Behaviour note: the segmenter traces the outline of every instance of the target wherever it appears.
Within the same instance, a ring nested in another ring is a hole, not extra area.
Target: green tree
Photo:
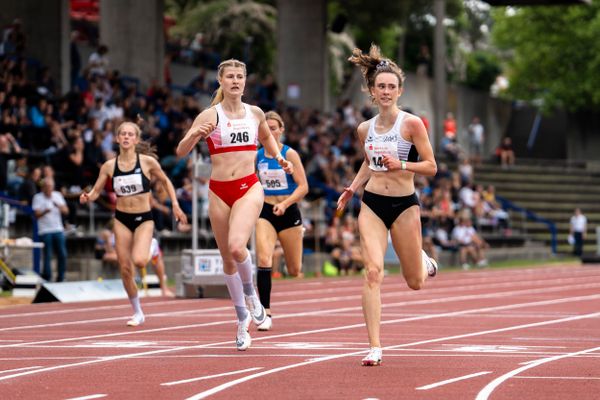
[[[235,58],[247,63],[249,71],[264,75],[271,72],[274,61],[274,54],[276,46],[276,21],[277,11],[273,6],[263,2],[247,0],[215,0],[208,2],[199,2],[182,7],[183,12],[174,29],[174,33],[191,36],[198,32],[204,32],[206,43],[211,46],[220,54],[222,59]]]
[[[493,39],[497,46],[503,50],[506,75],[509,81],[508,95],[518,99],[539,101],[543,109],[550,110],[558,107],[572,112],[579,111],[598,111],[600,107],[600,42],[600,1],[594,0],[590,5],[511,8],[502,8],[494,11]]]

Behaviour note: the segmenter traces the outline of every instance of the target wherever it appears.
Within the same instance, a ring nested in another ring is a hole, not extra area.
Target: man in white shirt
[[[53,178],[44,178],[42,186],[42,191],[33,196],[32,205],[37,221],[40,238],[44,244],[44,263],[42,277],[48,281],[52,280],[52,274],[51,261],[54,250],[57,256],[57,269],[58,271],[57,282],[63,281],[65,276],[67,251],[66,250],[66,241],[64,233],[64,228],[62,220],[62,215],[66,215],[69,211],[65,200],[62,194],[54,189],[55,184]]]
[[[574,215],[570,219],[570,235],[573,239],[573,254],[580,257],[583,253],[583,242],[586,236],[587,226],[587,218],[584,216],[579,208],[574,209]]]

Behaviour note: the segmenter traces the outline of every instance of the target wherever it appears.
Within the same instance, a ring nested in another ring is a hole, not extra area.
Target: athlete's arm
[[[187,223],[187,217],[180,207],[176,194],[175,188],[170,180],[164,172],[161,167],[157,160],[152,157],[148,156],[140,156],[143,157],[150,167],[149,170],[152,177],[156,177],[156,179],[162,183],[166,189],[168,194],[171,201],[173,212],[177,221],[180,222]]]
[[[384,165],[390,170],[397,170],[404,169],[411,172],[426,176],[434,176],[437,171],[437,166],[432,148],[425,128],[421,119],[412,115],[407,117],[402,126],[405,135],[410,137],[410,139],[415,146],[419,155],[420,160],[416,162],[403,162],[387,155],[383,159]]]
[[[183,139],[179,143],[176,150],[176,156],[182,157],[188,154],[201,139],[204,139],[209,136],[216,126],[216,111],[213,106],[200,113],[195,119],[190,128],[186,133]]]
[[[114,163],[116,162],[116,158],[107,161],[103,164],[100,170],[99,175],[92,189],[88,192],[83,191],[80,196],[80,203],[85,204],[88,202],[92,202],[96,200],[102,192],[105,185],[107,179],[111,177],[110,172],[114,170]]]
[[[282,215],[289,206],[300,201],[308,192],[308,184],[304,169],[300,157],[296,151],[290,148],[286,154],[287,158],[293,165],[293,178],[297,185],[296,189],[282,202],[274,206],[273,211],[275,215]]]
[[[365,154],[365,158],[358,172],[350,185],[344,189],[339,198],[337,204],[337,210],[343,210],[358,188],[364,186],[371,176],[371,171],[368,166],[368,161]],[[368,121],[361,123],[357,129],[357,134],[363,149],[366,136],[368,132]]]
[[[266,151],[270,154],[274,154],[277,161],[287,174],[293,174],[293,164],[281,155],[277,142],[272,135],[269,128],[263,111],[259,107],[251,106],[251,109],[254,115],[258,120],[258,139],[265,148]]]

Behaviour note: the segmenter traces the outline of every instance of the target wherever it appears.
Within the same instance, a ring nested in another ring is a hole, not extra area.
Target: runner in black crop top
[[[150,192],[150,181],[143,172],[141,166],[139,153],[137,155],[135,167],[130,171],[121,171],[118,166],[118,156],[116,157],[112,181],[113,187],[116,195],[120,197],[129,196]]]

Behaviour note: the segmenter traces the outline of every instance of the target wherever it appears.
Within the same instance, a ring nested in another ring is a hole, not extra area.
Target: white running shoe
[[[246,304],[253,321],[258,326],[264,323],[267,317],[266,312],[257,295],[253,295],[251,296],[245,296]]]
[[[428,256],[424,250],[422,250],[422,262],[426,267],[427,272],[429,277],[433,277],[437,274],[438,268],[437,262],[433,259]]]
[[[244,351],[251,346],[251,337],[248,330],[252,319],[249,312],[247,316],[243,321],[238,321],[236,340],[236,346],[238,351]]]
[[[127,322],[127,326],[135,327],[140,325],[144,323],[145,319],[145,316],[142,314],[134,314],[131,319]]]
[[[369,353],[362,360],[362,366],[377,366],[381,365],[382,359],[382,349],[379,347],[371,347]]]
[[[272,327],[272,318],[269,316],[268,315],[264,322],[257,327],[258,331],[269,331]]]

